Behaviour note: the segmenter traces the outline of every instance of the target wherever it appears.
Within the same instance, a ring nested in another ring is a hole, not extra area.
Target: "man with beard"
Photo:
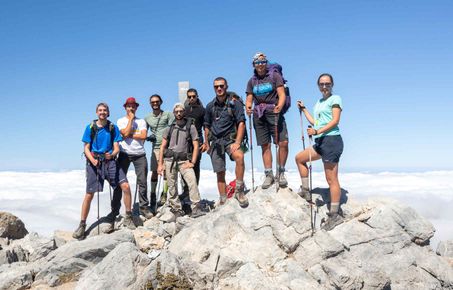
[[[220,197],[219,204],[222,205],[227,201],[225,176],[226,164],[225,153],[227,153],[232,161],[235,161],[236,184],[235,191],[235,196],[241,207],[248,207],[248,200],[244,192],[244,183],[243,181],[245,168],[244,159],[244,153],[241,148],[241,144],[243,140],[245,132],[245,118],[243,106],[240,102],[228,97],[227,91],[228,87],[226,79],[222,77],[219,77],[214,80],[214,89],[217,96],[207,105],[204,123],[205,131],[205,139],[204,146],[210,156],[214,172],[217,174],[217,184]]]
[[[161,108],[162,102],[162,98],[157,94],[155,94],[150,97],[150,104],[153,111],[149,115],[144,118],[152,134],[146,139],[152,142],[152,148],[150,164],[150,170],[152,171],[151,178],[151,201],[150,203],[151,211],[155,212],[156,208],[156,192],[158,177],[157,169],[158,165],[160,148],[162,141],[163,131],[173,123],[174,117],[170,112],[164,112]],[[166,199],[167,188],[165,184],[160,200],[160,203],[162,206]],[[146,195],[143,200],[143,204],[148,202]],[[142,199],[139,204],[142,205]]]
[[[162,175],[165,167],[168,184],[168,200],[174,214],[182,214],[182,206],[177,193],[177,177],[178,171],[182,175],[189,189],[189,195],[191,203],[191,217],[197,217],[204,214],[199,207],[200,197],[195,175],[193,168],[198,158],[199,150],[198,135],[196,129],[191,120],[185,118],[184,104],[178,103],[174,107],[173,112],[175,116],[175,120],[173,124],[164,130],[162,143],[160,151],[158,170],[158,174]]]
[[[145,121],[136,117],[136,112],[139,105],[133,97],[129,97],[126,101],[124,105],[126,116],[121,118],[117,121],[117,125],[124,140],[119,143],[120,147],[120,152],[118,158],[119,165],[125,174],[127,174],[130,164],[133,163],[137,179],[137,185],[140,198],[142,202],[147,195],[147,174],[148,168],[144,143],[147,136],[147,126]],[[107,217],[112,226],[116,216],[119,214],[121,195],[122,193],[120,188],[115,188],[112,200],[112,211]],[[139,209],[141,215],[148,219],[154,215],[150,212],[147,201],[142,203]]]

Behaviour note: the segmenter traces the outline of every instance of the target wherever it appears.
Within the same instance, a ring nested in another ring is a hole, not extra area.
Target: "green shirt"
[[[332,95],[326,99],[322,98],[317,102],[314,108],[314,121],[315,119],[314,128],[315,130],[319,130],[328,124],[332,119],[332,109],[335,105],[340,107],[341,111],[343,109],[341,97],[337,95]],[[315,136],[315,138],[326,136],[340,135],[339,127],[335,125],[335,127],[326,132]]]
[[[155,116],[152,112],[144,118],[148,126],[152,133],[154,133],[156,137],[156,141],[157,142],[153,143],[153,148],[158,148],[160,147],[162,142],[162,138],[164,130],[172,124],[174,120],[174,115],[171,113],[162,111],[159,115]]]

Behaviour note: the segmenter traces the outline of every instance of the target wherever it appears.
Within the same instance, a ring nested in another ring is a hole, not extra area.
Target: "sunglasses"
[[[262,60],[260,61],[256,61],[255,60],[254,65],[260,65],[267,64],[267,60]]]
[[[317,85],[321,88],[326,87],[326,88],[330,88],[332,85],[332,83],[320,83]]]
[[[190,99],[194,99],[198,96],[196,95],[188,95],[187,98]]]
[[[175,114],[180,114],[184,113],[184,110],[175,110]]]
[[[160,101],[151,101],[150,104],[160,104]]]
[[[214,85],[214,87],[215,89],[220,88],[222,89],[226,87],[225,86],[224,84],[220,85]]]

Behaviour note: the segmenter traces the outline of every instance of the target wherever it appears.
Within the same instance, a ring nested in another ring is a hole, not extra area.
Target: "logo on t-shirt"
[[[273,88],[271,83],[264,83],[262,84],[258,84],[253,87],[253,94],[256,96],[264,96],[271,92],[272,92]]]

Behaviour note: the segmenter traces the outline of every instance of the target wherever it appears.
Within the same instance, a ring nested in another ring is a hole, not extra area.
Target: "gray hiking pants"
[[[171,207],[174,209],[181,210],[182,206],[177,192],[177,176],[179,171],[187,184],[189,189],[189,197],[191,202],[191,206],[192,210],[200,201],[200,196],[198,188],[195,174],[193,168],[182,169],[184,168],[180,167],[186,162],[184,161],[175,162],[171,168],[172,164],[172,160],[165,159],[165,169],[167,179],[168,187],[168,192],[167,197]]]
[[[118,159],[119,166],[123,171],[127,175],[128,170],[131,163],[133,163],[135,171],[137,178],[137,184],[139,192],[139,201],[140,207],[148,207],[147,188],[147,179],[148,165],[146,155],[135,156],[133,155],[129,155],[123,152],[120,152]],[[111,204],[112,212],[118,215],[120,210],[121,205],[122,191],[120,187],[117,187],[114,191],[112,200]],[[134,202],[135,198],[132,197]],[[130,190],[134,193],[134,191]]]

